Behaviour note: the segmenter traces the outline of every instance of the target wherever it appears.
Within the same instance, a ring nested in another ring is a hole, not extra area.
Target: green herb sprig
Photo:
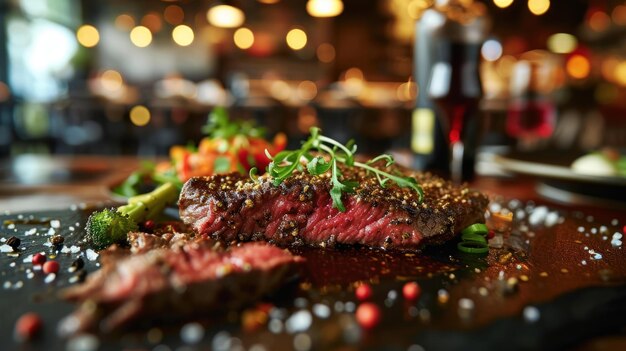
[[[265,133],[265,129],[257,126],[253,122],[247,121],[235,121],[230,119],[227,110],[222,107],[215,107],[210,113],[206,124],[202,128],[202,132],[206,135],[212,138],[223,138],[227,139],[234,136],[239,135],[254,137],[264,137]]]
[[[364,163],[354,160],[357,146],[351,141],[344,145],[333,139],[320,134],[320,128],[312,127],[310,131],[310,136],[302,145],[300,149],[282,151],[272,156],[266,151],[266,156],[272,160],[268,167],[267,172],[273,179],[273,184],[277,186],[292,175],[295,170],[304,171],[304,167],[310,175],[318,176],[330,171],[332,187],[330,193],[335,208],[342,212],[347,211],[341,199],[343,193],[354,193],[359,184],[356,180],[343,179],[338,163],[342,163],[349,167],[355,167],[367,170],[368,174],[374,174],[382,188],[386,188],[390,180],[398,186],[404,188],[410,188],[417,192],[420,203],[423,198],[423,190],[414,178],[393,174],[371,166],[375,163],[382,160],[386,161],[385,167],[391,166],[394,162],[393,157],[385,154],[376,157]],[[250,170],[250,177],[256,181],[256,170]],[[319,154],[327,154],[327,158]]]

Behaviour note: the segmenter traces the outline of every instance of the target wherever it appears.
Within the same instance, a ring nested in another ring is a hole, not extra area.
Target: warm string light
[[[218,27],[225,28],[235,28],[241,26],[245,20],[245,16],[243,12],[239,9],[235,7],[227,5],[217,5],[209,9],[207,13],[207,19],[211,25]]]
[[[576,79],[583,79],[588,77],[590,72],[591,66],[588,58],[582,55],[578,54],[573,54],[568,60],[566,64],[566,70],[568,74],[572,77]]]
[[[99,33],[97,29],[93,26],[89,25],[84,25],[79,27],[76,33],[77,41],[83,46],[89,48],[93,47],[97,45],[100,39]]]
[[[294,50],[301,50],[306,46],[307,42],[307,36],[305,32],[301,29],[291,29],[287,34],[286,41],[289,47]]]
[[[254,43],[254,33],[248,28],[243,27],[236,30],[233,36],[233,39],[236,46],[241,49],[248,49],[252,47]]]
[[[576,48],[578,44],[577,38],[571,34],[563,33],[557,33],[550,36],[547,41],[547,46],[549,50],[555,53],[560,54],[567,54],[573,52]]]
[[[184,25],[178,25],[173,29],[172,33],[172,37],[175,43],[180,46],[189,46],[194,40],[194,33],[192,29],[188,26]]]
[[[307,11],[311,16],[316,17],[333,17],[337,16],[343,12],[344,6],[342,0],[308,0],[306,7]]]
[[[130,35],[130,39],[133,44],[138,47],[143,48],[149,46],[152,41],[152,34],[148,28],[144,26],[137,26],[131,30]]]
[[[502,8],[506,8],[510,6],[513,2],[513,0],[493,0],[493,2],[497,7]]]
[[[143,126],[147,125],[150,121],[151,117],[150,111],[146,107],[141,105],[137,105],[132,108],[130,112],[130,119],[133,124],[137,126]]]
[[[531,13],[535,15],[542,15],[546,13],[549,10],[550,6],[550,1],[548,0],[528,0],[528,7]]]

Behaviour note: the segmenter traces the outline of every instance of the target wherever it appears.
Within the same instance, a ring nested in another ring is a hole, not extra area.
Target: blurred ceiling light
[[[546,13],[549,10],[550,6],[550,1],[548,0],[528,0],[528,7],[531,13],[535,15],[542,15]]]
[[[328,43],[324,43],[319,45],[316,51],[317,56],[320,62],[327,63],[334,61],[336,54],[334,46]]]
[[[180,46],[189,46],[194,40],[194,34],[193,30],[189,26],[183,25],[178,25],[173,29],[172,33],[172,37],[175,43]]]
[[[577,38],[571,34],[565,33],[557,33],[550,36],[547,41],[547,46],[549,50],[555,53],[560,54],[567,54],[572,52],[577,47],[578,43]]]
[[[615,81],[619,84],[625,87],[626,87],[626,60],[625,60],[621,62],[615,67],[614,75],[615,73]]]
[[[513,0],[493,0],[493,2],[497,7],[502,8],[506,8],[510,6],[513,2]]]
[[[300,99],[309,101],[315,98],[317,94],[318,91],[317,86],[313,81],[306,80],[299,83],[297,88],[297,92],[298,96]]]
[[[275,4],[279,2],[281,0],[256,0],[259,2],[265,4]]]
[[[622,5],[618,5],[613,9],[611,17],[615,24],[620,25],[626,25],[626,4]]]
[[[337,16],[343,12],[344,6],[342,0],[308,0],[306,7],[307,11],[311,16],[316,17],[333,17]]]
[[[160,31],[162,28],[162,21],[159,13],[155,12],[150,12],[143,17],[141,21],[141,24],[149,29],[152,33],[156,33]]]
[[[293,29],[288,32],[286,37],[286,41],[289,47],[294,50],[300,50],[306,46],[307,40],[307,36],[305,32],[301,29]]]
[[[243,27],[236,30],[233,36],[233,39],[236,46],[241,49],[247,49],[251,48],[254,43],[254,33],[248,28]]]
[[[579,79],[584,79],[589,75],[590,71],[590,64],[589,59],[582,55],[578,54],[573,54],[568,60],[566,64],[566,70],[569,75],[574,78]]]
[[[481,48],[481,54],[484,59],[491,62],[496,61],[502,56],[503,50],[502,46],[500,42],[494,39],[490,39],[485,41]]]
[[[239,9],[235,7],[228,5],[218,5],[210,8],[207,13],[207,19],[211,25],[218,27],[225,28],[235,28],[241,26],[245,20],[245,16],[243,12]]]
[[[425,13],[423,12],[432,6],[432,3],[427,0],[412,0],[408,3],[407,7],[407,11],[410,18],[416,20],[421,19],[422,15]]]
[[[151,44],[152,38],[152,34],[148,28],[143,26],[137,26],[131,30],[130,35],[131,42],[136,46],[142,48],[146,47]]]
[[[123,84],[123,79],[120,73],[114,70],[105,70],[101,75],[100,80],[102,87],[106,90],[111,91],[115,91],[121,88]]]
[[[93,26],[89,25],[84,25],[79,27],[76,33],[77,41],[83,46],[89,48],[93,47],[97,45],[100,39],[99,33],[97,29]]]
[[[135,25],[135,21],[133,17],[128,14],[121,14],[115,18],[115,26],[120,29],[125,30],[131,30]]]
[[[144,126],[148,124],[151,118],[150,113],[150,112],[146,107],[141,105],[137,105],[132,108],[130,112],[130,119],[133,124],[137,126]]]
[[[595,11],[589,18],[588,24],[591,29],[597,32],[601,32],[606,30],[610,24],[610,17],[605,12],[601,11]]]
[[[180,6],[176,5],[170,5],[165,8],[163,15],[166,22],[173,25],[177,25],[182,23],[185,15],[183,10]]]

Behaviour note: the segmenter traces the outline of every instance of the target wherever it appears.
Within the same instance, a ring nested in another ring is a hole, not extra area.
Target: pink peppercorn
[[[372,295],[372,289],[370,285],[366,284],[360,284],[356,289],[355,294],[358,300],[363,301],[369,299]]]
[[[43,325],[42,321],[38,314],[32,312],[22,315],[16,322],[14,332],[15,339],[18,341],[25,341],[30,340],[37,336],[41,330]]]
[[[56,261],[48,261],[43,264],[43,269],[44,273],[48,274],[53,273],[57,273],[59,270],[59,263]]]
[[[406,300],[412,301],[418,299],[421,293],[421,288],[417,282],[407,282],[403,287],[402,292],[403,290],[403,295]]]
[[[493,230],[489,230],[486,237],[488,241],[489,240],[491,239],[495,236],[495,232]]]
[[[46,263],[46,257],[40,253],[36,253],[32,258],[32,264],[35,265],[40,265],[44,264],[45,261]]]

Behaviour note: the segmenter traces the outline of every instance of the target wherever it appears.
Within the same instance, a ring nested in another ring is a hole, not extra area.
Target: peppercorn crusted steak
[[[218,175],[193,178],[185,183],[179,201],[180,218],[197,233],[228,242],[235,241],[267,241],[280,246],[298,246],[303,245],[327,247],[337,244],[360,245],[389,249],[414,250],[426,245],[443,243],[451,239],[463,228],[474,223],[483,222],[488,200],[485,195],[467,188],[455,186],[449,182],[428,173],[418,173],[393,165],[391,171],[415,178],[424,191],[423,201],[419,202],[419,195],[411,188],[400,188],[390,182],[386,189],[380,186],[375,176],[355,168],[341,167],[341,173],[346,179],[359,181],[355,193],[342,195],[346,209],[343,213],[332,207],[330,175],[313,176],[305,172],[297,171],[278,186],[272,185],[272,178],[266,174],[262,176],[255,182],[240,174]]]
[[[185,241],[180,235],[160,236],[143,233],[133,233],[130,239],[133,248],[140,250],[137,254],[125,255],[109,252],[117,258],[104,260],[102,269],[87,277],[86,283],[65,289],[62,294],[65,299],[82,302],[81,306],[71,315],[60,322],[59,331],[62,335],[69,335],[88,330],[106,332],[117,330],[134,322],[150,324],[156,321],[170,321],[192,316],[206,316],[207,312],[235,309],[242,307],[274,292],[297,273],[297,267],[304,259],[279,248],[261,243],[247,243],[227,250],[211,239],[199,238]]]

